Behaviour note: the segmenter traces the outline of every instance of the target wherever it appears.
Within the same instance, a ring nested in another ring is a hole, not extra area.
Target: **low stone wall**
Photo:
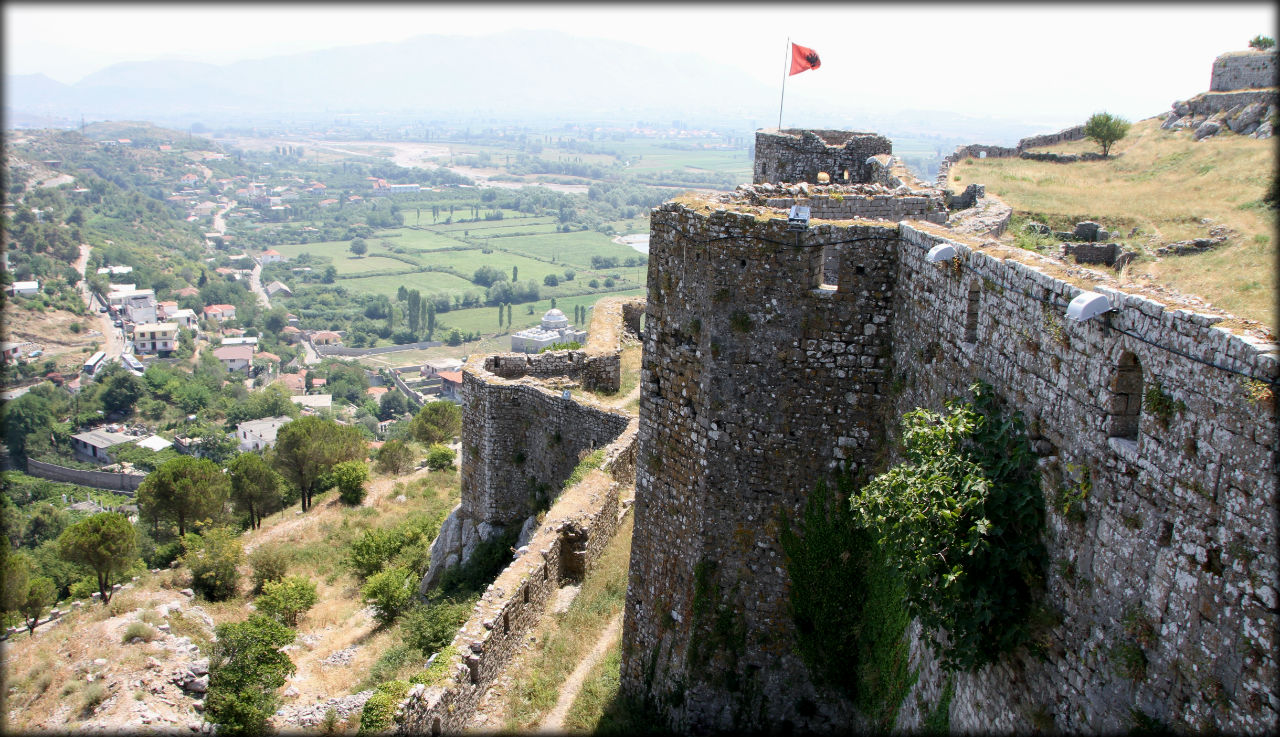
[[[634,478],[637,424],[633,419],[627,431],[607,448],[604,465],[561,496],[527,545],[481,597],[468,621],[460,629],[451,644],[453,654],[442,682],[432,686],[414,685],[395,716],[397,734],[422,734],[459,733],[465,730],[484,694],[517,654],[525,649],[530,633],[538,626],[551,598],[566,584],[580,582],[597,561],[624,518],[625,510],[620,510],[620,496]]]
[[[403,380],[397,371],[392,371],[395,386],[407,399],[415,408],[420,408],[424,403],[418,392],[410,388]]]
[[[1072,256],[1079,264],[1099,264],[1118,269],[1129,263],[1138,255],[1134,252],[1125,250],[1123,245],[1118,243],[1062,243],[1061,248],[1061,257],[1065,260]]]
[[[430,348],[445,345],[439,341],[422,341],[414,343],[360,349],[337,345],[311,345],[317,354],[323,356],[333,356],[356,357]]]
[[[1062,154],[1050,152],[1037,152],[1023,151],[1018,154],[1020,159],[1058,163],[1074,163],[1084,161],[1102,161],[1111,158],[1096,152],[1085,152],[1078,154]]]
[[[1052,134],[1045,134],[1027,137],[1020,140],[1016,149],[1023,152],[1027,149],[1054,145],[1065,142],[1084,140],[1084,125],[1077,125]]]
[[[146,477],[146,474],[114,473],[70,468],[31,459],[27,459],[27,473],[41,478],[116,492],[131,497]]]

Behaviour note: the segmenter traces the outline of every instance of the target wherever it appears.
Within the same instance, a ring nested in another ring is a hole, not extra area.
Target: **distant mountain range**
[[[401,42],[343,47],[220,65],[177,60],[118,63],[68,86],[41,74],[7,76],[4,106],[12,114],[67,117],[172,119],[194,115],[227,120],[239,115],[267,116],[336,113],[414,113],[440,119],[476,114],[545,116],[549,115],[624,116],[634,110],[713,111],[722,116],[767,117],[777,92],[729,67],[691,53],[669,54],[627,43],[577,37],[555,31],[513,31],[482,37],[424,35]]]

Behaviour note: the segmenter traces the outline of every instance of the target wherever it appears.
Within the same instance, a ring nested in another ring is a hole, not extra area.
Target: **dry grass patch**
[[[1226,133],[1197,142],[1188,131],[1163,131],[1155,118],[1134,123],[1128,136],[1115,144],[1111,160],[1066,165],[1017,159],[965,159],[951,168],[952,186],[958,190],[975,181],[1013,206],[1016,214],[1042,220],[1060,230],[1079,220],[1093,219],[1121,235],[1118,239],[1133,249],[1153,256],[1155,248],[1170,242],[1207,237],[1212,226],[1224,226],[1234,233],[1224,245],[1203,254],[1139,260],[1131,265],[1126,276],[1132,279],[1151,279],[1187,294],[1196,294],[1237,315],[1275,327],[1274,303],[1277,289],[1274,265],[1277,253],[1275,241],[1276,213],[1261,203],[1275,168],[1275,143]],[[1098,148],[1087,140],[1050,146],[1053,151],[1076,152]],[[1140,230],[1134,238],[1126,237],[1134,226]]]

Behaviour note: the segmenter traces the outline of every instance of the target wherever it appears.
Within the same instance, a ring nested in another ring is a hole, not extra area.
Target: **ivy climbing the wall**
[[[1044,551],[1040,536],[1044,525],[1044,508],[1033,456],[1020,415],[1004,416],[990,387],[981,383],[971,386],[972,400],[951,399],[944,415],[919,408],[902,416],[903,463],[876,477],[850,499],[854,515],[869,532],[902,581],[908,614],[919,618],[926,632],[944,630],[947,636],[930,642],[946,670],[974,670],[1029,641],[1033,600],[1043,584]]]

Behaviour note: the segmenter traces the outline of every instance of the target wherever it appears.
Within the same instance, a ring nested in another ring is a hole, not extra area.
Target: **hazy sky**
[[[1272,3],[991,5],[751,3],[746,5],[669,3],[614,6],[574,5],[246,4],[50,4],[4,3],[4,57],[7,74],[43,73],[67,84],[116,62],[170,58],[220,63],[337,46],[401,40],[424,34],[482,35],[512,29],[556,29],[583,36],[620,40],[663,50],[696,50],[777,87],[781,83],[787,37],[820,52],[823,67],[788,80],[788,96],[864,101],[869,107],[931,109],[974,114],[1076,114],[1104,109],[1136,119],[1167,110],[1170,102],[1208,89],[1212,60],[1223,52],[1240,49],[1257,33],[1273,34],[1277,15]]]

